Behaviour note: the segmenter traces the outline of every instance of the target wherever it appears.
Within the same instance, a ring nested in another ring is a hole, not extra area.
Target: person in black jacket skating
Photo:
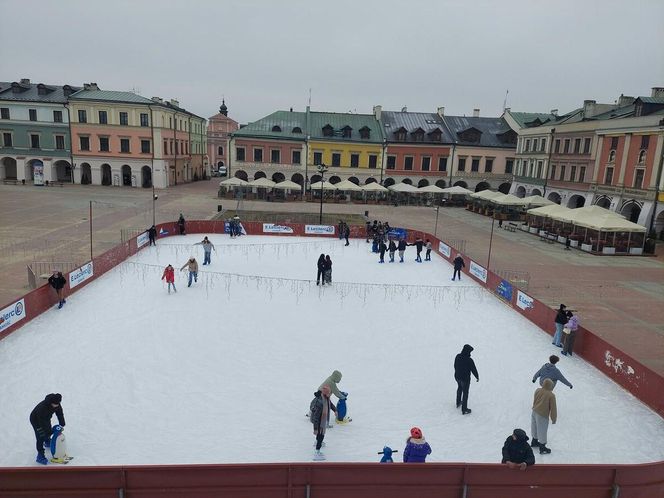
[[[404,263],[404,256],[406,248],[408,245],[405,239],[406,238],[401,238],[398,243],[397,249],[398,249],[400,259],[400,263]]]
[[[459,253],[453,261],[454,271],[452,281],[455,281],[457,274],[460,281],[461,279],[461,269],[465,267],[465,263],[462,256]]]
[[[317,273],[316,284],[319,285],[322,278],[322,284],[325,285],[325,280],[324,276],[325,270],[325,255],[321,254],[317,262]]]
[[[64,288],[66,284],[66,280],[63,275],[61,271],[55,271],[48,280],[49,285],[54,288],[57,294],[59,302],[58,309],[62,308],[66,301],[64,295]]]
[[[46,396],[44,400],[37,404],[30,414],[29,420],[35,432],[37,455],[36,461],[41,464],[46,465],[48,461],[47,460],[44,453],[44,447],[49,445],[52,432],[51,419],[54,413],[57,417],[59,425],[65,427],[65,420],[61,404],[62,396],[58,393],[51,393]]]
[[[180,235],[185,235],[186,225],[185,219],[182,213],[181,212],[178,220],[177,223],[179,230]]]
[[[479,376],[474,361],[470,356],[471,352],[475,349],[471,346],[467,344],[463,346],[461,353],[457,354],[455,358],[454,367],[455,372],[454,376],[458,386],[456,397],[456,408],[462,407],[462,415],[470,414],[473,411],[467,407],[470,383],[470,378],[471,372],[479,383]]]
[[[416,248],[416,252],[417,252],[415,261],[420,263],[422,262],[421,255],[421,251],[422,253],[424,243],[421,237],[417,237],[414,243],[408,245],[415,246]]]
[[[390,263],[394,262],[395,255],[396,249],[397,251],[397,246],[393,239],[390,239],[388,248],[389,254],[389,261]]]
[[[506,440],[502,449],[502,459],[501,463],[506,464],[512,469],[526,470],[527,467],[535,464],[535,458],[531,447],[528,443],[529,438],[524,430],[516,428],[513,432]]]
[[[157,231],[155,225],[153,225],[146,231],[148,232],[149,240],[149,246],[155,245],[156,247],[156,239]]]
[[[384,256],[387,249],[387,246],[383,240],[380,240],[379,244],[378,242],[378,247],[380,256],[379,263],[384,263]]]
[[[345,246],[349,246],[350,227],[349,226],[348,224],[344,223],[344,235],[343,233],[345,240]]]

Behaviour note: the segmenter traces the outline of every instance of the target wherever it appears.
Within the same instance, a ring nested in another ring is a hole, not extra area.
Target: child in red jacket
[[[168,292],[170,295],[171,288],[171,284],[175,293],[176,292],[177,292],[174,281],[174,274],[175,276],[174,268],[169,264],[165,269],[161,278],[163,280],[165,279],[168,285]]]

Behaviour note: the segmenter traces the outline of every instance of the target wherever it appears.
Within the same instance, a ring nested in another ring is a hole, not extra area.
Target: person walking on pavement
[[[465,263],[461,254],[458,254],[453,261],[454,272],[453,275],[452,281],[456,281],[455,280],[458,275],[459,280],[461,280],[461,269],[465,267]]]
[[[192,281],[197,282],[198,264],[195,258],[193,256],[179,269],[183,272],[185,268],[188,268],[188,287],[191,287]]]
[[[555,325],[555,332],[553,338],[552,344],[558,347],[562,347],[562,341],[563,327],[567,322],[566,307],[564,304],[560,304],[559,308],[556,313],[556,316],[554,321]]]
[[[563,349],[561,353],[565,356],[572,356],[576,336],[579,326],[579,320],[578,315],[574,315],[571,310],[566,313],[568,320],[563,330]],[[565,329],[570,331],[566,333]]]
[[[209,240],[206,235],[203,240],[198,243],[193,244],[196,245],[202,245],[204,252],[204,261],[203,265],[211,264],[211,254],[212,250],[216,251],[214,244]]]
[[[43,465],[47,465],[48,461],[45,456],[45,446],[49,445],[52,432],[51,419],[54,413],[57,417],[59,425],[65,427],[65,420],[63,410],[61,405],[62,397],[60,393],[50,393],[42,401],[36,405],[30,414],[29,419],[35,433],[37,454],[36,462]]]
[[[64,295],[64,288],[66,284],[66,280],[63,275],[61,271],[54,271],[48,280],[49,285],[55,290],[59,300],[58,309],[61,309],[66,302]]]
[[[554,385],[551,379],[544,379],[542,386],[535,391],[531,417],[531,430],[532,438],[531,447],[539,447],[540,454],[547,454],[552,453],[550,449],[546,447],[549,418],[554,425],[557,420],[557,415],[556,398],[553,389]]]
[[[468,402],[471,372],[479,383],[479,376],[474,361],[470,356],[474,348],[466,343],[460,353],[456,355],[454,363],[454,376],[458,386],[456,397],[456,408],[461,407],[463,415],[469,414],[473,411],[467,407]]]
[[[556,367],[560,357],[552,354],[549,358],[549,363],[544,364],[534,375],[531,382],[535,383],[538,377],[542,386],[545,379],[549,379],[553,382],[553,386],[555,389],[558,379],[572,390],[573,386]]]
[[[322,279],[322,284],[324,287],[325,283],[325,255],[321,254],[317,262],[317,270],[316,285],[320,284]]]

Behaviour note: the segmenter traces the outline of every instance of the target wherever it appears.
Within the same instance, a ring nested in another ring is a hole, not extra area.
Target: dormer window
[[[416,142],[423,142],[424,140],[424,131],[422,128],[418,128],[412,132],[411,135],[412,140]]]
[[[282,131],[280,126],[276,125],[273,126],[271,131],[274,132],[280,132]]]
[[[641,150],[639,153],[638,159],[638,163],[641,164],[645,163],[647,154],[647,150]]]
[[[323,136],[327,137],[331,137],[334,135],[334,131],[333,127],[329,124],[326,124],[322,129]]]
[[[468,142],[476,143],[480,141],[482,132],[475,128],[472,127],[467,129],[457,133],[457,134],[461,141]]]
[[[369,139],[371,131],[369,127],[365,126],[359,130],[360,138],[363,139]]]
[[[401,127],[399,129],[394,132],[395,139],[398,141],[406,141],[407,137],[407,131],[405,128]]]
[[[352,134],[352,128],[349,126],[347,125],[342,128],[342,137],[345,138],[351,138]]]
[[[428,133],[428,138],[429,136],[430,141],[438,142],[442,141],[442,132],[439,128],[435,128]]]
[[[295,127],[292,129],[292,133],[295,134],[301,134],[302,132],[301,128],[299,127]]]
[[[508,144],[514,144],[514,146],[517,142],[517,137],[518,139],[517,133],[513,130],[510,129],[502,133],[500,133],[496,135],[499,140],[503,143]]]

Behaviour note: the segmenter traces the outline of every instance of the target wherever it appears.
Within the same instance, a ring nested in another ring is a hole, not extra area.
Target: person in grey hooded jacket
[[[559,361],[559,357],[555,355],[551,355],[549,358],[549,363],[544,364],[534,375],[532,381],[534,384],[538,377],[540,380],[540,385],[543,386],[544,379],[552,379],[554,389],[558,381],[560,381],[572,390],[573,386],[556,367],[556,363]]]
[[[341,371],[335,370],[329,377],[322,382],[318,389],[319,390],[326,385],[330,388],[331,393],[335,395],[339,399],[346,399],[346,397],[338,388],[337,383],[341,381],[342,377]]]

